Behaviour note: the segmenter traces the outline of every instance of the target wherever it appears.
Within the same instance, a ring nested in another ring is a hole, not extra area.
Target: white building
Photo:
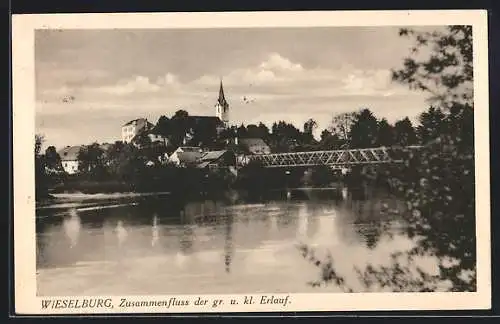
[[[144,131],[146,131],[151,129],[155,126],[153,124],[147,121],[148,120],[144,118],[140,118],[128,122],[122,126],[121,132],[122,134],[122,141],[125,143],[130,143],[135,136]]]
[[[74,174],[78,172],[79,168],[78,156],[81,146],[68,146],[58,152],[59,155],[61,159],[61,163],[63,168],[66,173],[70,174]]]

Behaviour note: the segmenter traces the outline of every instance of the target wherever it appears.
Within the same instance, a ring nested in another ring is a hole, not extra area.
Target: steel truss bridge
[[[294,167],[309,167],[321,165],[325,165],[334,168],[347,168],[354,165],[366,165],[398,163],[402,163],[406,160],[409,150],[418,150],[422,146],[409,146],[407,147],[384,147],[356,149],[345,149],[325,151],[296,152],[290,153],[280,153],[260,155],[247,155],[242,162],[243,165],[252,162],[260,162],[265,168]]]

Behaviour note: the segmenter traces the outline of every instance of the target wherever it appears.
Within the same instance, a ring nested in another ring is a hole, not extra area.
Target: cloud
[[[251,85],[278,85],[294,78],[300,77],[304,69],[301,64],[293,62],[277,53],[271,53],[264,61],[257,65],[245,68],[239,68],[231,71],[223,76],[224,84],[231,86]],[[193,84],[200,85],[204,85],[213,84],[220,81],[221,77],[208,75],[204,75],[193,81]]]
[[[357,70],[347,64],[337,69],[327,69],[321,68],[305,69],[301,64],[284,57],[277,53],[270,53],[265,60],[253,66],[235,69],[221,76],[205,74],[196,79],[182,82],[177,75],[167,72],[162,76],[155,79],[140,75],[118,81],[114,84],[73,86],[66,84],[57,88],[47,89],[41,94],[56,96],[75,94],[93,96],[101,96],[103,100],[114,97],[127,96],[150,98],[150,96],[164,97],[181,96],[197,98],[212,96],[217,91],[218,84],[222,78],[225,86],[232,91],[227,95],[241,97],[251,92],[260,97],[266,96],[311,97],[317,96],[334,98],[341,96],[375,96],[388,97],[396,95],[408,94],[408,90],[391,82],[390,71],[382,69],[362,70]]]
[[[111,81],[111,76],[108,71],[100,69],[85,69],[61,67],[56,63],[37,62],[36,67],[36,87],[37,93],[43,94],[45,92],[54,92],[61,91],[61,89],[74,90],[81,87],[85,87],[89,85],[96,85],[108,83]]]
[[[57,101],[67,96],[73,96],[78,98],[78,100],[90,101],[99,100],[105,101],[114,100],[119,100],[120,97],[126,97],[134,96],[139,99],[145,96],[149,96],[152,94],[166,94],[179,89],[181,85],[176,76],[168,72],[164,76],[160,77],[153,81],[148,77],[139,75],[128,79],[121,79],[114,84],[96,85],[73,86],[65,85],[55,88],[51,88],[39,91],[39,101]]]
[[[265,70],[286,71],[291,71],[295,72],[299,71],[303,71],[303,68],[301,64],[291,62],[290,60],[282,56],[277,53],[273,53],[269,55],[268,59],[260,64],[260,68]]]
[[[180,85],[180,83],[177,76],[171,73],[166,73],[165,75],[157,79],[156,84],[163,86],[176,86]]]
[[[409,90],[402,86],[395,84],[391,81],[391,72],[386,69],[358,70],[347,64],[337,69],[327,69],[321,68],[305,69],[300,63],[296,63],[276,53],[271,53],[265,61],[252,67],[236,69],[226,74],[223,79],[225,85],[238,92],[250,91],[249,86],[252,91],[270,95],[296,97],[318,96],[334,98],[340,96],[387,96],[407,94]],[[221,77],[204,75],[198,79],[193,81],[192,84],[201,86],[213,85],[218,83]]]
[[[157,92],[161,90],[161,86],[157,84],[150,81],[148,77],[141,76],[137,76],[131,80],[124,80],[120,81],[115,85],[96,88],[92,88],[89,90],[95,90],[96,92],[100,92],[108,94],[123,95],[132,94],[134,93],[145,94]]]
[[[136,75],[113,82],[78,85],[58,80],[60,86],[44,89],[38,92],[37,103],[37,122],[40,128],[66,134],[54,124],[49,125],[50,121],[65,120],[63,128],[76,129],[85,125],[87,137],[95,131],[97,138],[108,138],[114,134],[119,138],[119,125],[131,118],[146,117],[154,122],[160,115],[172,115],[177,109],[184,109],[195,115],[213,115],[221,78],[223,79],[226,97],[230,105],[230,119],[234,124],[263,122],[267,123],[279,120],[285,120],[293,123],[300,129],[308,118],[317,119],[320,129],[326,127],[334,114],[366,107],[374,111],[377,116],[392,120],[404,115],[415,115],[425,108],[422,94],[409,91],[408,89],[392,82],[390,71],[385,69],[358,69],[348,64],[335,68],[306,68],[301,64],[276,53],[271,53],[261,62],[248,66],[236,68],[223,75],[204,74],[197,78],[186,80],[168,71],[159,76]],[[99,124],[90,121],[84,122],[91,115],[101,116],[113,130],[105,131],[98,129]],[[68,103],[62,99],[67,96],[71,96],[75,99]],[[59,140],[66,141],[66,137]]]

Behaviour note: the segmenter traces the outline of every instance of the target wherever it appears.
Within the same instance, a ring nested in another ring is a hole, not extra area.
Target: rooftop
[[[123,126],[127,126],[133,124],[134,122],[143,121],[148,121],[144,118],[137,118],[139,119],[135,119],[128,122],[123,125]]]
[[[211,123],[216,125],[219,124],[223,124],[219,117],[213,116],[188,116],[188,121],[191,123],[197,124],[204,123]]]
[[[222,156],[228,151],[225,150],[222,150],[218,151],[211,151],[204,154],[201,158],[202,161],[211,161],[219,159]]]
[[[59,151],[58,153],[62,161],[74,161],[78,160],[78,155],[80,150],[82,146],[67,146]]]
[[[177,155],[178,158],[181,163],[185,163],[189,164],[190,163],[194,163],[198,161],[202,157],[203,153],[198,151],[199,152],[195,152],[191,151],[192,152],[178,152]]]
[[[203,150],[199,147],[194,147],[184,146],[180,146],[182,147],[178,147],[177,150],[184,152],[200,152]]]

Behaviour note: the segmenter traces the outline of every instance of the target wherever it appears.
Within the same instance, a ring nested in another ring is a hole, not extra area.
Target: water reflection
[[[76,291],[75,287],[88,286],[88,292],[118,293],[119,287],[126,293],[128,288],[114,279],[117,269],[140,285],[134,290],[144,294],[163,293],[198,293],[205,289],[207,293],[262,291],[279,292],[307,291],[306,283],[318,275],[318,269],[301,255],[296,244],[305,243],[315,247],[326,258],[330,257],[339,263],[340,270],[356,279],[352,269],[358,265],[386,258],[402,244],[399,239],[401,222],[392,216],[384,214],[384,210],[401,208],[398,201],[355,202],[313,199],[302,201],[290,199],[253,204],[231,204],[227,202],[207,200],[189,202],[182,205],[168,197],[152,197],[135,204],[124,203],[112,208],[101,207],[118,204],[113,200],[89,207],[83,202],[79,212],[75,209],[57,208],[37,212],[37,257],[39,273],[39,292],[46,294],[63,294]],[[98,278],[108,271],[110,282],[104,283]],[[70,245],[61,246],[61,234],[70,240]],[[119,268],[108,268],[105,264],[121,261]],[[50,271],[67,267],[67,272]],[[86,264],[84,269],[77,266]]]
[[[307,209],[305,205],[301,205],[299,208],[298,213],[298,215],[297,238],[299,242],[304,243],[306,242],[308,236],[309,222]]]
[[[233,223],[234,222],[232,214],[228,214],[230,215],[226,215],[225,237],[224,252],[224,258],[225,270],[228,274],[229,273],[231,268],[231,264],[233,253],[233,239],[232,235]]]
[[[122,220],[118,220],[117,225],[115,229],[116,236],[118,244],[119,248],[120,247],[123,245],[127,238],[128,233],[126,229],[123,224],[123,222]]]
[[[156,213],[155,213],[153,217],[152,232],[151,245],[152,247],[156,246],[159,240],[159,234],[158,221],[158,217]]]
[[[81,221],[79,216],[75,209],[70,209],[69,213],[69,217],[65,217],[63,221],[63,224],[64,232],[69,240],[70,242],[70,248],[72,248],[76,246],[77,245],[81,227]]]

